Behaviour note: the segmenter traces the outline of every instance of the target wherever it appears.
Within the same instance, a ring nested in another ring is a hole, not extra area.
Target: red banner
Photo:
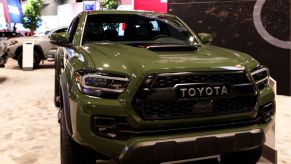
[[[6,0],[1,0],[2,2],[3,10],[6,23],[10,23],[8,12],[8,10]]]
[[[166,13],[167,11],[167,1],[165,0],[134,0],[134,10],[139,10],[152,11]]]

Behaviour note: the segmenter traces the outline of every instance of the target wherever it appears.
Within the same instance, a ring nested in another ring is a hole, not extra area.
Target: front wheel
[[[61,95],[60,97],[61,93],[60,80],[60,74],[59,61],[57,57],[55,57],[55,74],[54,83],[55,81],[54,90],[54,98],[55,106],[59,108],[61,107]]]
[[[33,65],[33,67],[34,69],[38,67],[41,61],[40,55],[36,52],[34,52]],[[18,62],[19,67],[22,68],[23,62],[23,53],[21,52],[18,56],[17,60]]]
[[[61,164],[96,164],[96,159],[94,155],[96,153],[94,152],[88,148],[82,146],[76,143],[71,137],[68,133],[67,130],[64,115],[64,113],[62,113],[61,116],[60,130],[61,136],[60,135],[61,146]]]
[[[262,146],[260,146],[260,147],[249,150],[242,151],[238,152],[235,152],[227,154],[221,156],[221,163],[224,164],[256,164],[259,160],[262,154]]]

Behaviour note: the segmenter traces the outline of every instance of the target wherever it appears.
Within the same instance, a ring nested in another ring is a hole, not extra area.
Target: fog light
[[[110,117],[94,116],[93,119],[93,130],[95,134],[104,136],[112,138],[114,138],[116,137],[117,127],[117,122],[115,118],[114,117]]]
[[[265,105],[261,108],[262,119],[264,123],[266,123],[273,119],[274,112],[274,108],[273,107],[274,103],[269,103]]]

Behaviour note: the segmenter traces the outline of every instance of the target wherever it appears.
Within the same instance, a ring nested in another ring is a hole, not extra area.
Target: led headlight
[[[127,86],[128,82],[129,82],[129,78],[122,76],[111,74],[102,73],[94,72],[87,72],[81,71],[83,72],[77,72],[75,75],[75,79],[80,90],[82,92],[89,95],[101,97],[114,96],[112,95],[116,96],[123,92]]]
[[[257,67],[251,71],[251,74],[256,83],[256,85],[257,85],[259,89],[263,89],[264,87],[268,86],[269,82],[270,73],[269,72],[268,68],[265,67],[261,65]]]

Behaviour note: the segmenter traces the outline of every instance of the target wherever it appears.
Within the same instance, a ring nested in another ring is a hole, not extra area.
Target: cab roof
[[[143,15],[150,15],[155,16],[162,15],[173,16],[173,15],[165,13],[162,13],[150,11],[134,10],[96,10],[92,11],[84,11],[79,14],[83,14],[82,13],[89,15],[108,14],[126,14]]]

